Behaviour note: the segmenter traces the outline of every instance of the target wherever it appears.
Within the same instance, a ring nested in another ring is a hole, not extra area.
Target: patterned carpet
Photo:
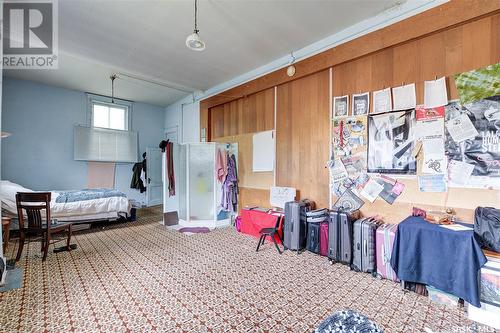
[[[266,244],[259,253],[255,252],[256,240],[236,232],[231,228],[219,229],[206,234],[186,235],[159,225],[160,216],[153,210],[141,210],[138,222],[121,224],[102,230],[96,229],[76,234],[74,240],[79,248],[73,252],[50,253],[46,262],[42,263],[38,243],[30,243],[19,264],[26,271],[22,289],[0,294],[0,332],[309,332],[335,311],[349,309],[357,311],[367,316],[387,332],[423,332],[425,327],[437,332],[467,332],[471,323],[464,317],[463,308],[449,308],[433,304],[425,297],[402,291],[398,285],[386,280],[373,279],[370,274],[356,273],[339,264],[331,266],[324,258],[308,253],[297,255],[288,251],[280,256],[270,244]],[[13,257],[15,245],[11,242],[9,256]]]

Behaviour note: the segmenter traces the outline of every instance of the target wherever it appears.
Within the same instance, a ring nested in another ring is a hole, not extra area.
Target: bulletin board
[[[355,108],[351,103],[347,113],[340,113],[335,109],[336,99],[352,100],[352,96],[367,94],[373,95],[373,91],[361,92],[341,88],[355,80],[347,77],[349,66],[370,68],[374,65],[361,59],[351,63],[343,64],[333,69],[332,124],[331,138],[332,150],[330,185],[332,196],[331,205],[342,205],[344,191],[349,190],[348,206],[357,198],[362,200],[359,208],[364,216],[381,215],[386,222],[397,223],[409,215],[414,207],[430,210],[441,210],[452,209],[459,220],[472,223],[475,208],[479,206],[500,206],[500,96],[493,87],[500,87],[500,63],[490,64],[487,71],[482,66],[466,73],[456,73],[436,78],[413,83],[413,95],[408,98],[409,104],[402,107],[413,107],[406,112],[412,112],[413,142],[408,142],[407,132],[397,129],[404,126],[381,123],[377,118],[394,115],[393,120],[403,111],[386,110],[376,113],[372,109],[379,100],[372,101],[366,121],[356,121]],[[392,151],[406,145],[414,158],[414,167],[401,173],[391,170],[393,161],[390,156]],[[417,106],[433,100],[425,90],[441,80],[439,89],[445,89],[444,97],[434,97],[435,105]],[[377,86],[380,91],[388,89],[371,82],[365,88]],[[378,144],[376,154],[371,154],[372,143]],[[460,82],[461,77],[474,78],[474,82],[466,81]],[[387,168],[374,169],[377,162],[381,165],[387,164]],[[467,103],[460,103],[461,94],[465,94]],[[357,139],[351,140],[352,136],[365,138],[366,130],[366,141]],[[369,162],[375,156],[379,157],[381,161]],[[390,107],[394,106],[394,96],[391,96]],[[383,139],[390,136],[393,141]],[[337,81],[341,86],[335,86]]]

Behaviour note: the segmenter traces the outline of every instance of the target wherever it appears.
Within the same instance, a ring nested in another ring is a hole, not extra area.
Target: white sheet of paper
[[[424,108],[432,108],[442,106],[448,104],[448,98],[447,94],[446,81],[445,76],[436,80],[425,81],[424,86]]]
[[[270,131],[260,132],[253,135],[253,172],[261,172],[272,171],[274,170],[275,152],[275,143],[274,134],[272,130]]]
[[[272,207],[275,207],[284,208],[286,202],[289,202],[295,200],[296,194],[296,190],[295,188],[287,187],[271,187],[270,190],[270,203]]]
[[[393,100],[393,110],[404,110],[411,109],[416,107],[416,103],[415,84],[413,83],[406,85],[392,88]]]
[[[340,159],[336,159],[334,165],[330,170],[331,182],[332,184],[341,181],[345,179],[348,175],[347,171],[344,165]]]
[[[475,138],[478,134],[478,132],[469,118],[466,114],[462,114],[458,117],[450,120],[446,122],[446,127],[453,140],[458,143],[466,140]]]
[[[422,165],[422,173],[429,174],[442,174],[446,173],[446,163],[447,161],[444,155],[426,154]]]
[[[427,155],[440,155],[444,157],[445,153],[444,144],[444,140],[443,136],[439,136],[435,135],[437,136],[433,136],[425,137],[423,140],[423,144],[424,154]]]
[[[381,192],[384,188],[383,185],[379,184],[379,183],[372,179],[370,179],[365,185],[361,191],[360,194],[365,198],[368,200],[373,203],[377,197]]]
[[[457,231],[466,231],[473,230],[473,228],[465,226],[458,224],[453,224],[451,225],[438,225],[441,227],[446,228],[450,230]]]
[[[417,121],[416,126],[415,135],[416,133],[416,139],[418,140],[422,139],[426,137],[444,136],[444,118],[439,118],[437,119],[421,121]]]
[[[474,169],[474,165],[461,161],[451,160],[448,165],[448,178],[451,185],[455,185],[462,186],[467,184]]]
[[[373,113],[378,113],[390,111],[392,110],[391,88],[381,89],[383,90],[374,91],[373,94]]]

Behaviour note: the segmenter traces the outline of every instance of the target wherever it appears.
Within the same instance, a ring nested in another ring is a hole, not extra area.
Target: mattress
[[[82,220],[84,216],[86,220],[90,220],[114,218],[118,217],[122,213],[130,213],[130,207],[128,199],[122,193],[122,196],[114,196],[87,200],[83,200],[68,202],[58,202],[57,198],[65,192],[51,191],[51,216],[63,221],[76,220]],[[17,215],[16,201],[15,196],[17,192],[34,192],[31,190],[23,187],[17,184],[7,181],[1,181],[0,186],[0,196],[2,204],[2,208],[14,215]]]

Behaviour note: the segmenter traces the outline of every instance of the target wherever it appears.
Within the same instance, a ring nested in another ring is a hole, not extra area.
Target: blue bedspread
[[[103,188],[99,189],[89,189],[66,191],[58,192],[59,196],[56,199],[56,203],[65,203],[82,201],[98,199],[114,197],[127,197],[124,193],[117,190],[111,189],[106,189]]]
[[[400,279],[413,282],[417,282],[433,286],[443,291],[450,293],[463,299],[476,307],[480,307],[478,272],[482,266],[486,263],[486,259],[473,234],[473,230],[461,231],[454,231],[426,221],[420,217],[408,217],[399,224],[395,238],[391,260],[391,264]]]

